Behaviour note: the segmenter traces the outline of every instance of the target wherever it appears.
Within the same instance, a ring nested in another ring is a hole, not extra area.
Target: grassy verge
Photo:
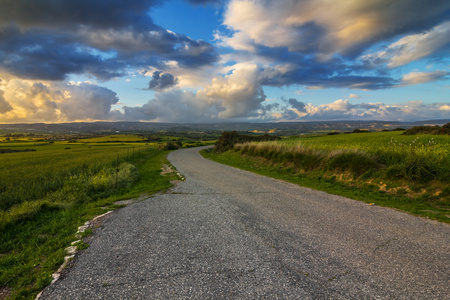
[[[388,207],[394,208],[420,216],[445,222],[450,224],[449,211],[448,206],[436,205],[430,199],[430,195],[422,195],[415,198],[399,194],[391,194],[380,190],[378,185],[369,182],[356,184],[351,181],[341,181],[338,177],[346,174],[333,171],[318,170],[307,172],[299,172],[296,168],[289,164],[275,163],[268,159],[262,157],[242,155],[240,152],[228,151],[221,153],[217,153],[209,152],[204,150],[201,154],[205,157],[221,163],[263,175],[287,181],[292,183],[337,195],[341,195],[353,199]]]
[[[175,175],[161,176],[161,166],[168,163],[166,159],[167,151],[151,150],[133,158],[133,168],[125,161],[121,171],[110,173],[107,169],[103,169],[87,178],[73,175],[71,180],[75,180],[55,191],[43,199],[24,202],[0,214],[0,298],[7,299],[34,299],[37,293],[51,282],[51,275],[62,263],[66,254],[65,248],[74,240],[78,226],[95,216],[117,207],[113,202],[123,199],[127,199],[145,194],[151,194],[170,187],[170,181],[176,178]],[[131,182],[127,181],[112,193],[104,193],[108,188],[108,181],[120,182],[120,176],[130,179],[135,171],[139,174]],[[78,193],[79,198],[85,196],[82,201],[64,196],[72,193]],[[75,189],[79,183],[80,189]],[[88,189],[89,195],[85,194]]]

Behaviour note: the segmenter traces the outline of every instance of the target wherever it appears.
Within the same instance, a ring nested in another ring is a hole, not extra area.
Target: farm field
[[[163,139],[160,143],[143,143],[135,136],[120,136],[121,142],[114,143],[114,139],[102,137],[98,140],[68,141],[33,138],[0,139],[0,296],[6,295],[12,299],[33,299],[39,291],[51,281],[51,275],[63,262],[66,248],[74,241],[77,228],[92,217],[121,206],[113,205],[117,200],[134,198],[144,194],[151,194],[171,186],[170,181],[179,178],[174,172],[161,176],[161,169],[164,164],[168,164],[166,158],[168,142]]]
[[[380,205],[393,207],[413,213],[446,222],[450,222],[450,136],[421,134],[413,135],[404,135],[398,131],[324,135],[307,135],[283,138],[276,141],[258,142],[251,142],[235,145],[233,150],[222,153],[206,154],[211,158],[226,164],[230,164],[267,175],[280,176],[285,180],[298,182],[303,180],[301,184],[339,194],[344,194],[349,197]]]

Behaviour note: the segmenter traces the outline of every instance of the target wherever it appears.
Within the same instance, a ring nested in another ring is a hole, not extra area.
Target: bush
[[[446,134],[450,135],[450,123],[447,123],[441,127],[436,125],[437,126],[416,126],[409,129],[402,133],[405,135],[426,134],[435,134],[433,135],[442,134]]]
[[[236,131],[224,131],[218,141],[215,145],[214,151],[218,153],[233,149],[234,145],[254,141],[273,141],[279,139],[279,137],[273,136],[267,134],[259,136],[253,136],[240,134]]]
[[[357,176],[359,176],[365,173],[369,170],[377,167],[377,163],[374,158],[365,153],[359,152],[345,152],[340,154],[339,154],[329,160],[328,167],[333,170],[348,171]]]

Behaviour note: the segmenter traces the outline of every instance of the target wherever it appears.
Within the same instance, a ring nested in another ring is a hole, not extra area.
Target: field
[[[270,173],[296,183],[301,178],[302,184],[369,202],[397,208],[420,215],[446,222],[450,222],[450,135],[403,135],[400,131],[327,135],[308,135],[291,137],[269,142],[252,142],[235,145],[233,150],[220,154],[207,154],[212,158],[224,163],[232,164],[246,169],[266,174]]]
[[[34,299],[37,293],[51,281],[51,275],[61,264],[66,253],[64,249],[75,240],[74,234],[79,226],[94,216],[119,207],[113,203],[121,199],[128,199],[145,194],[151,194],[171,186],[170,180],[178,179],[176,174],[161,175],[162,164],[167,164],[165,148],[168,142],[163,140],[159,143],[143,143],[140,137],[123,135],[118,138],[104,137],[91,139],[75,140],[71,139],[29,138],[0,139],[0,166],[0,300],[5,296],[15,299]]]

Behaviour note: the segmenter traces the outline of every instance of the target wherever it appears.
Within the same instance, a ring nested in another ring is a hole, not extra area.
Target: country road
[[[92,239],[91,246],[77,257],[73,266],[54,284],[46,289],[40,299],[450,299],[450,226],[392,210],[309,189],[226,166],[201,158],[198,147],[172,152],[168,159],[186,179],[167,192],[120,209],[107,218]]]

